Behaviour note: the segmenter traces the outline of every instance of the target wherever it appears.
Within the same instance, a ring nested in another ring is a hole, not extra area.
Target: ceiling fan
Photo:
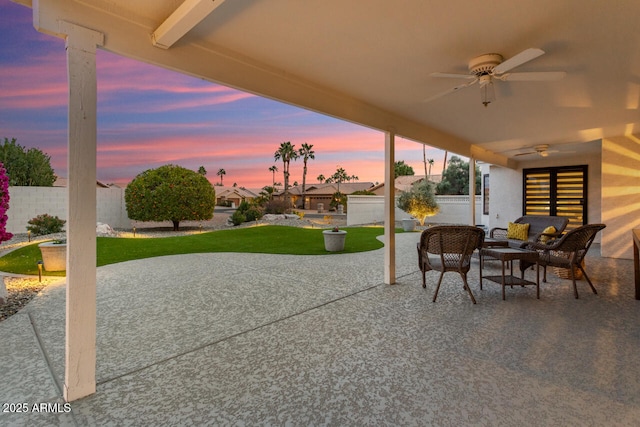
[[[439,73],[432,73],[431,77],[444,78],[466,79],[468,81],[438,94],[426,100],[428,102],[478,83],[481,90],[481,98],[482,102],[485,107],[496,99],[493,86],[493,80],[508,81],[554,81],[562,79],[566,74],[565,72],[533,72],[509,73],[509,71],[544,54],[543,50],[536,48],[529,48],[506,60],[499,54],[492,53],[482,55],[472,59],[468,64],[469,74]]]
[[[519,156],[529,155],[536,154],[540,156],[541,157],[546,157],[551,153],[555,153],[560,151],[558,150],[549,150],[549,145],[547,144],[542,144],[534,147],[533,146],[533,151],[524,152],[515,154],[514,157]]]

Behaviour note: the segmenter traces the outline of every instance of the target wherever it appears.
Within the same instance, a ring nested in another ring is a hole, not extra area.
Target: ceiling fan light
[[[495,95],[494,86],[492,81],[490,81],[480,86],[482,104],[486,107],[487,107],[489,103],[495,101]]]

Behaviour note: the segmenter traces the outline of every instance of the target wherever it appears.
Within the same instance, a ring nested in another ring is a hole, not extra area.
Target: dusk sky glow
[[[290,141],[297,149],[304,143],[312,144],[316,159],[309,161],[307,182],[315,182],[318,175],[331,176],[339,165],[361,181],[382,182],[384,177],[384,133],[367,128],[132,60],[99,49],[97,57],[98,97],[98,180],[125,185],[138,174],[148,169],[171,163],[195,170],[204,165],[210,182],[219,182],[216,172],[221,168],[225,169],[224,183],[256,188],[272,184],[272,173],[267,169],[274,164],[278,167],[277,181],[282,182],[282,162],[276,162],[273,155],[282,141]],[[58,176],[67,177],[67,76],[64,40],[36,32],[32,24],[32,10],[7,0],[0,0],[0,23],[3,33],[0,43],[0,138],[16,138],[19,144],[28,148],[35,147],[50,155],[53,168]],[[412,166],[416,174],[424,174],[422,145],[397,138],[395,158]],[[426,157],[435,159],[433,174],[440,174],[444,151],[428,147]],[[302,182],[302,160],[291,164],[291,181]]]

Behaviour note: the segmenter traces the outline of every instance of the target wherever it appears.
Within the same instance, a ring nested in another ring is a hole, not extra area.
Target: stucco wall
[[[353,196],[349,195],[347,205],[347,225],[355,225],[377,223],[382,224],[384,221],[384,196]],[[435,196],[440,208],[440,212],[436,215],[427,219],[428,223],[469,224],[469,200],[468,196]],[[476,196],[476,224],[482,224],[481,219],[481,213],[480,196]],[[410,215],[396,207],[395,212],[396,222],[406,218],[410,218]]]
[[[26,233],[27,222],[38,215],[47,214],[67,220],[67,188],[61,187],[9,187],[10,207],[8,211],[7,231],[14,233]],[[126,228],[132,226],[127,216],[124,200],[124,188],[96,188],[97,194],[97,221],[108,224],[115,228]]]
[[[603,230],[602,247],[602,255],[608,257],[633,259],[631,229],[640,228],[640,135],[629,135],[615,138],[603,139],[602,145],[602,222],[608,226]]]

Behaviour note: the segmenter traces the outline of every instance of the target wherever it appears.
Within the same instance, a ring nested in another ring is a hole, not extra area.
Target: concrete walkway
[[[550,283],[542,285],[540,301],[532,287],[507,289],[507,300],[502,302],[500,285],[487,283],[479,290],[477,261],[468,276],[478,304],[472,305],[456,274],[448,273],[436,303],[430,302],[438,273],[429,273],[427,290],[421,289],[415,249],[419,233],[397,234],[398,285],[383,285],[383,249],[366,253],[317,256],[277,256],[253,254],[204,254],[173,256],[110,265],[98,269],[97,324],[97,393],[63,407],[60,390],[64,374],[65,285],[49,287],[20,313],[0,323],[0,403],[27,403],[28,413],[0,413],[0,425],[450,425],[462,426],[637,425],[640,415],[640,302],[633,299],[632,262],[589,257],[586,267],[600,293],[594,296],[583,281],[579,284],[580,300],[574,300],[570,282],[549,274]],[[45,409],[60,409],[59,414],[33,412],[33,404],[50,403]]]

